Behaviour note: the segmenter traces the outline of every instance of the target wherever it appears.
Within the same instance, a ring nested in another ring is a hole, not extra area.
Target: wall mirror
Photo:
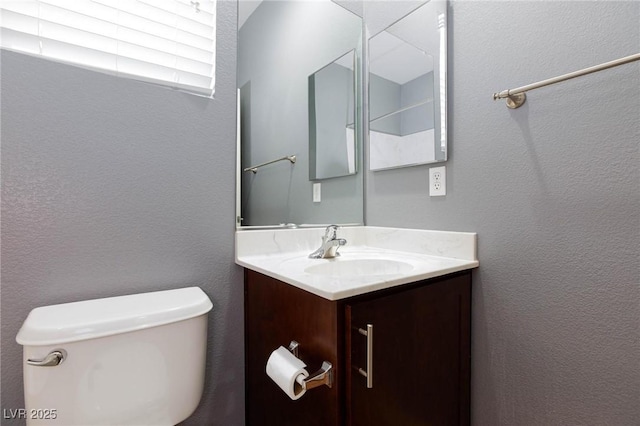
[[[309,149],[310,155],[309,180],[318,180],[356,174],[356,110],[355,106],[356,94],[356,53],[354,49],[309,76]]]
[[[356,78],[352,83],[357,94],[350,102],[345,99],[350,90],[340,90],[340,121],[340,135],[334,143],[344,148],[344,166],[341,171],[325,170],[317,165],[331,161],[329,155],[335,147],[317,136],[318,121],[310,124],[309,76],[314,76],[314,85],[324,85],[324,76],[334,65],[342,67],[344,62],[349,62],[349,51],[357,63],[361,63],[362,35],[362,17],[349,9],[362,9],[361,2],[278,0],[238,1],[238,33],[237,80],[239,92],[238,171],[237,226],[322,226],[330,223],[347,224],[363,224],[363,173],[354,166],[362,163],[362,158],[354,158],[351,169],[347,157],[361,155],[362,132],[358,122],[346,118],[352,112],[357,116],[361,110],[362,91]],[[321,183],[320,202],[313,201],[313,183]],[[350,124],[353,128],[353,148],[346,148]],[[315,125],[316,137],[310,150],[310,131]],[[333,178],[315,182],[309,179],[316,179]]]
[[[369,39],[369,162],[371,170],[380,170],[446,161],[447,157],[446,104],[446,71],[447,55],[446,2],[432,0],[422,5]]]

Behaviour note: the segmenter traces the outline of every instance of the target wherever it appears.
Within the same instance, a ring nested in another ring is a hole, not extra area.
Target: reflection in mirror
[[[313,182],[309,180],[310,174],[309,76],[323,69],[347,52],[355,50],[355,56],[360,57],[362,41],[362,18],[346,8],[352,3],[355,9],[362,8],[353,2],[347,2],[342,6],[333,1],[265,0],[260,2],[242,0],[238,4],[239,27],[238,44],[239,132],[239,172],[240,188],[237,224],[244,226],[277,226],[281,224],[312,225],[363,223],[363,185],[362,172],[321,181],[321,202],[313,202]],[[355,145],[359,145],[362,135],[356,120]],[[255,173],[242,171],[247,167],[266,164]],[[293,155],[297,157],[295,163],[286,160],[269,163],[274,160]],[[342,125],[342,138],[347,134],[344,129],[347,112],[343,110]],[[326,152],[325,147],[316,139],[316,152]],[[360,111],[360,104],[352,102],[348,109]],[[362,149],[358,146],[351,150],[357,155]],[[361,163],[362,159],[355,159],[355,164]]]
[[[309,124],[310,180],[317,180],[349,175],[356,173],[355,106],[355,49],[347,53],[315,73],[309,76]]]
[[[370,170],[379,170],[445,161],[447,152],[446,117],[446,1],[430,1],[369,39],[369,122]]]

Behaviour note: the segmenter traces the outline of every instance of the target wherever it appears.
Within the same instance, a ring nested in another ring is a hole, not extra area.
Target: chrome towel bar
[[[493,94],[493,100],[506,99],[507,107],[514,109],[519,107],[525,102],[526,98],[525,92],[580,76],[592,73],[624,64],[635,61],[640,60],[640,53],[618,59],[559,76],[516,88],[502,91]]]
[[[258,165],[247,167],[242,171],[246,172],[250,171],[256,174],[259,168],[273,163],[281,161],[286,160],[290,161],[292,164],[296,162],[296,156],[294,155],[289,155],[291,156],[286,156],[270,161]]]

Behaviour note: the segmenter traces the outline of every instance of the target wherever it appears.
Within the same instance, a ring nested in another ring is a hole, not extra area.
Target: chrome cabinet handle
[[[363,335],[367,337],[367,362],[366,371],[361,368],[358,368],[358,372],[367,379],[367,388],[373,388],[373,324],[367,324],[367,329],[358,328],[358,332]]]
[[[40,360],[28,359],[26,361],[28,365],[45,367],[49,367],[56,366],[63,362],[66,357],[66,351],[62,350],[63,349],[59,349],[49,353],[47,356]]]

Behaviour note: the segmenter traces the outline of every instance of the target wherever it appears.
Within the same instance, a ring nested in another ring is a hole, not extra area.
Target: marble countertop
[[[236,232],[236,264],[274,278],[329,300],[337,300],[474,268],[479,266],[476,253],[477,239],[476,233],[436,231],[361,226],[353,227],[340,227],[337,237],[347,239],[347,244],[339,249],[341,256],[334,259],[309,259],[308,255],[320,246],[324,228],[298,229],[241,230]]]

